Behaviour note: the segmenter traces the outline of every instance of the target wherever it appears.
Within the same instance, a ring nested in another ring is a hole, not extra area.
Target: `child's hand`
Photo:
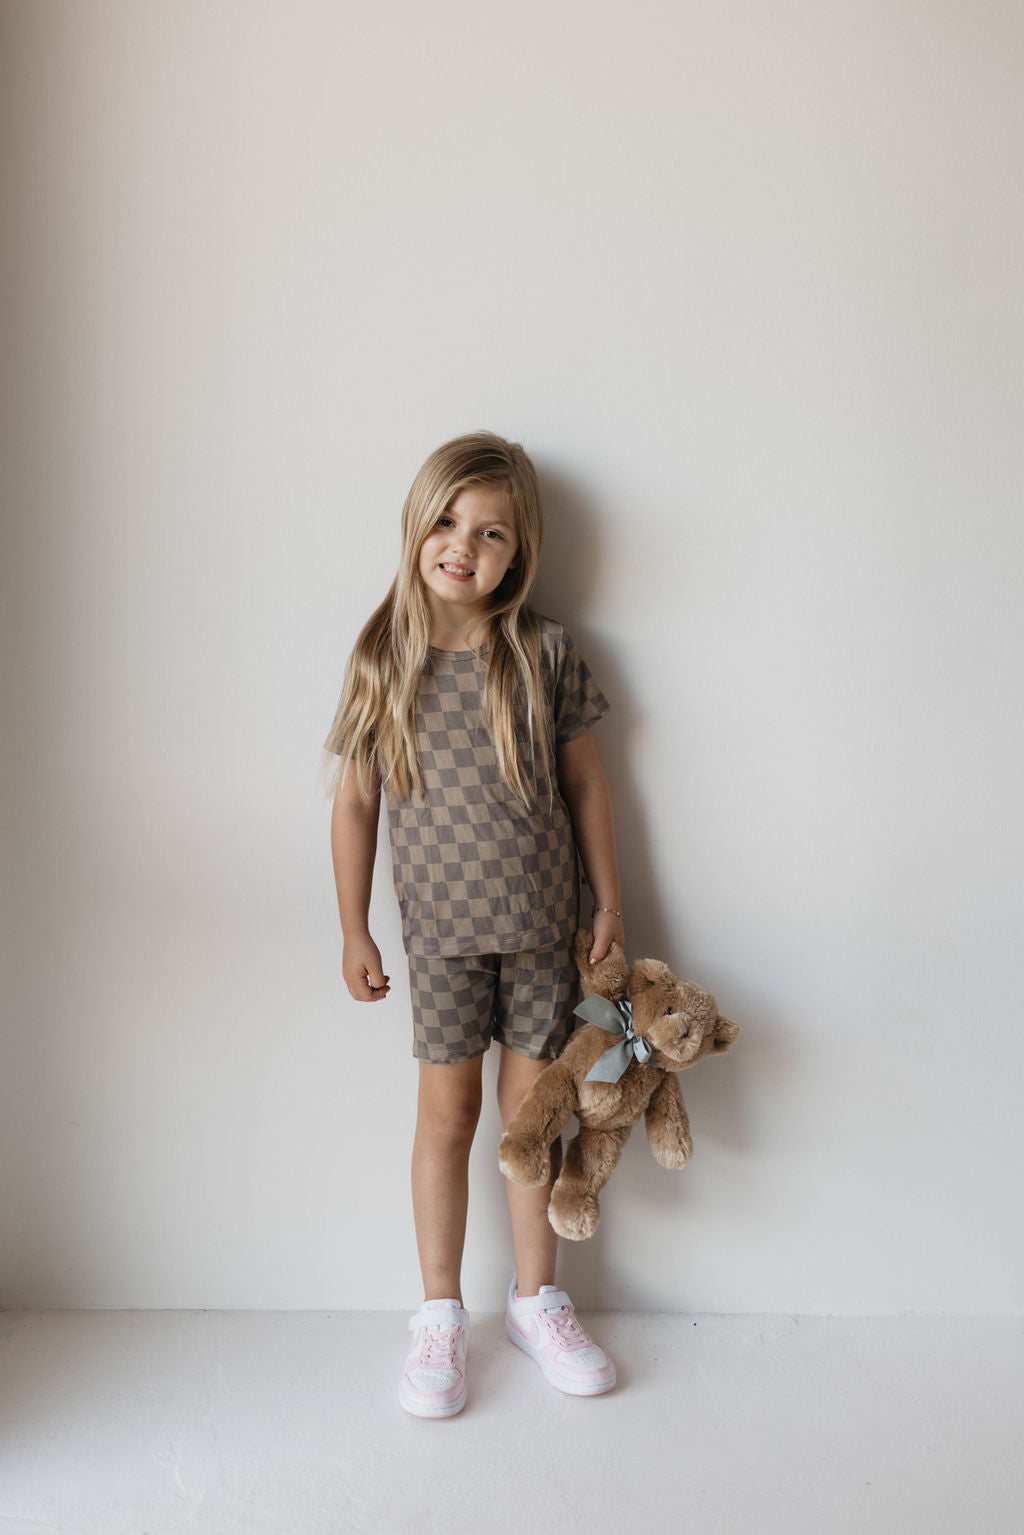
[[[607,955],[612,941],[616,940],[625,950],[625,936],[623,918],[603,910],[594,912],[592,919],[594,942],[588,958],[591,963],[596,963]]]
[[[388,984],[390,977],[383,973],[381,955],[376,945],[368,933],[345,940],[343,951],[343,975],[351,995],[355,1000],[372,1001],[383,1000],[391,989]]]

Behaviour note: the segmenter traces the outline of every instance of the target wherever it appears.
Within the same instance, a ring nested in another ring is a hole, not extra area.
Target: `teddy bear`
[[[585,1021],[571,1035],[558,1057],[540,1073],[500,1140],[498,1162],[505,1177],[528,1188],[544,1185],[551,1176],[551,1147],[575,1112],[580,1129],[568,1148],[548,1204],[549,1221],[558,1235],[575,1241],[591,1237],[600,1219],[598,1196],[611,1175],[633,1126],[644,1116],[650,1146],[656,1160],[665,1168],[682,1168],[692,1153],[692,1140],[677,1073],[706,1055],[729,1050],[740,1032],[737,1024],[719,1015],[715,998],[697,985],[676,976],[663,961],[643,958],[628,966],[622,946],[613,940],[604,958],[592,964],[593,931],[583,927],[576,934],[575,953],[584,999],[574,1011]]]

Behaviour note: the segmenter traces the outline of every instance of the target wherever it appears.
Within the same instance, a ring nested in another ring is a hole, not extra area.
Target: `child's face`
[[[425,587],[428,604],[436,623],[456,627],[488,610],[490,594],[497,588],[520,548],[513,513],[504,487],[481,485],[464,488],[440,517],[421,545],[418,570]],[[455,566],[469,575],[446,571],[445,566]]]

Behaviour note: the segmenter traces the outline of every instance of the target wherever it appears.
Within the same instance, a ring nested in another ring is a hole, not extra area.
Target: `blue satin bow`
[[[620,1033],[622,1037],[603,1052],[584,1080],[616,1083],[635,1059],[640,1064],[650,1063],[654,1051],[648,1041],[633,1031],[631,1002],[627,1000],[615,1002],[598,995],[591,995],[574,1009],[574,1013],[585,1020],[611,1032]]]

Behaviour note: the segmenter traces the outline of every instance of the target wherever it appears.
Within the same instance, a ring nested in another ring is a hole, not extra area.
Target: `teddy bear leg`
[[[610,1177],[630,1132],[628,1128],[615,1130],[600,1130],[581,1128],[577,1136],[569,1144],[560,1174],[554,1185],[548,1209],[549,1221],[558,1235],[571,1240],[582,1240],[591,1236],[598,1224],[600,1214],[598,1196]]]

